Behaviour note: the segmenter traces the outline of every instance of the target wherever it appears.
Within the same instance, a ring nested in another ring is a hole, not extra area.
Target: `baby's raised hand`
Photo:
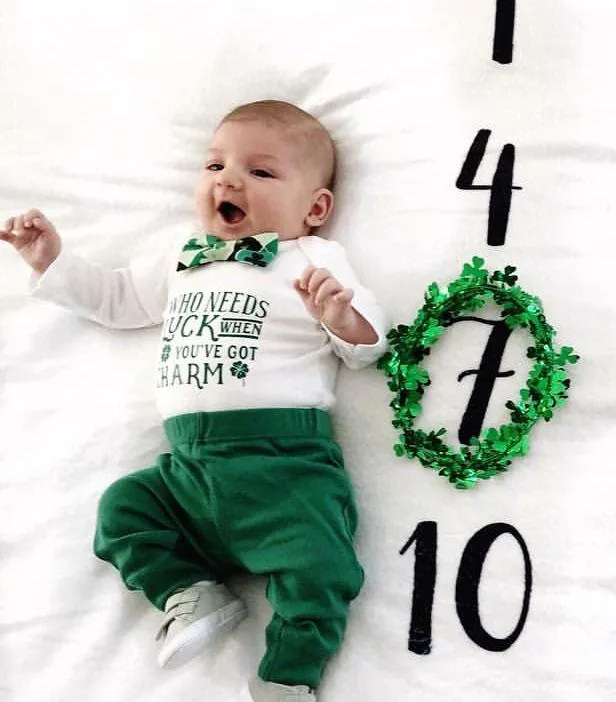
[[[0,240],[6,241],[13,246],[27,263],[41,275],[59,255],[61,247],[61,240],[52,223],[37,209],[32,209],[24,214],[11,217],[6,221],[4,230],[0,230]]]
[[[325,326],[335,335],[351,344],[375,344],[378,340],[378,336],[371,324],[350,305],[354,295],[353,289],[343,287],[337,279],[333,277],[327,269],[309,266],[303,273],[300,279],[295,281],[294,286],[311,315]]]
[[[350,304],[354,294],[352,289],[343,287],[337,279],[333,277],[327,269],[308,266],[299,280],[295,281],[294,287],[300,295],[306,307],[312,316],[326,326],[331,331],[339,336],[344,337],[343,331],[353,324],[355,312]]]

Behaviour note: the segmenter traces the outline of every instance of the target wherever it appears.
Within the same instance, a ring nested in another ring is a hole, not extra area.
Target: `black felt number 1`
[[[493,49],[493,60],[502,64],[508,64],[512,63],[513,49],[513,42],[515,15],[515,0],[497,0],[496,5],[495,27]]]

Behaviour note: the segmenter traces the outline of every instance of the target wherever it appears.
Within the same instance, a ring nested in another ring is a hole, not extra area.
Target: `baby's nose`
[[[230,187],[236,189],[240,188],[242,183],[241,178],[236,169],[226,167],[221,170],[218,173],[217,183],[223,187]]]

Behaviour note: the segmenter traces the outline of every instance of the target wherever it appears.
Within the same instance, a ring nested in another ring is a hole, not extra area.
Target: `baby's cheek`
[[[199,182],[196,187],[194,195],[195,197],[195,203],[196,207],[199,212],[203,212],[207,210],[208,206],[209,198],[208,189],[204,183]]]
[[[205,192],[205,185],[201,179],[196,183],[194,194],[195,194],[195,198],[198,202],[204,198]]]

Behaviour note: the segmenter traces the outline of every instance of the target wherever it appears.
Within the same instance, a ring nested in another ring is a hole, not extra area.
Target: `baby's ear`
[[[318,227],[323,225],[333,210],[334,200],[333,192],[326,188],[320,188],[313,193],[312,202],[310,210],[306,216],[305,223],[310,227]]]

